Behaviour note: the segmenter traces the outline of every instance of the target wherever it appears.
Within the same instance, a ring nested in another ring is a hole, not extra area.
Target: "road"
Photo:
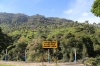
[[[32,63],[26,62],[20,62],[8,61],[4,62],[6,61],[0,61],[0,64],[12,65],[17,66],[41,66],[41,64],[42,66],[42,62],[36,62]],[[57,63],[57,64],[61,66],[85,66],[83,64],[79,63],[70,62],[67,62],[63,63]],[[44,62],[43,63],[44,64],[47,66],[54,66],[56,63],[52,63]]]

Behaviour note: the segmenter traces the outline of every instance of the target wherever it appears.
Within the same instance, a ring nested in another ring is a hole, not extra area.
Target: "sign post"
[[[56,49],[56,66],[57,64],[57,47]]]
[[[49,48],[56,48],[56,65],[57,63],[57,51],[58,45],[57,41],[43,41],[42,44],[42,48],[48,48],[48,61],[50,64],[50,53]]]
[[[48,48],[48,61],[50,64],[50,53]]]
[[[25,63],[26,61],[26,48],[25,50]]]
[[[58,46],[57,41],[43,41],[42,44],[42,48],[57,48]]]
[[[43,48],[42,59],[42,66],[44,65],[43,62],[44,58],[43,53],[44,55],[44,50]]]

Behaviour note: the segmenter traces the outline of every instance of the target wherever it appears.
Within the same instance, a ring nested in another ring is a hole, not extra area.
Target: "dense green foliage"
[[[42,46],[42,41],[47,40],[54,40],[58,41],[58,45],[57,52],[56,54],[56,49],[50,49],[50,57],[51,61],[55,61],[57,54],[57,58],[59,62],[74,61],[74,49],[76,49],[77,59],[77,60],[81,60],[86,57],[94,57],[94,58],[99,56],[100,54],[100,29],[99,24],[93,23],[95,24],[89,24],[88,21],[84,22],[85,23],[80,23],[77,21],[75,22],[71,20],[63,19],[65,18],[49,17],[45,17],[41,15],[37,14],[32,16],[28,16],[23,14],[18,14],[0,13],[0,27],[2,28],[0,31],[0,35],[2,35],[2,37],[0,37],[0,39],[2,39],[0,46],[0,54],[2,61],[4,58],[5,51],[7,48],[8,52],[8,60],[19,61],[24,61],[25,53],[25,48],[27,51],[27,61],[42,61],[42,59],[45,61],[47,61],[48,57],[48,49],[43,49]],[[2,40],[5,39],[5,41]],[[4,34],[5,33],[7,34]]]
[[[97,60],[94,58],[89,58],[83,63],[87,66],[97,66]]]
[[[100,0],[95,0],[92,6],[91,12],[94,13],[95,16],[99,16],[100,18]]]

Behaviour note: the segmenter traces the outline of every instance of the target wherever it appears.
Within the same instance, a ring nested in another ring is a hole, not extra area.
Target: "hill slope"
[[[58,41],[58,44],[57,53],[56,53],[56,49],[50,49],[50,51],[51,61],[55,61],[56,54],[58,54],[57,55],[59,62],[72,61],[74,61],[74,49],[76,49],[77,53],[77,60],[82,59],[86,57],[98,57],[100,54],[100,27],[99,27],[95,24],[88,24],[88,22],[84,23],[78,23],[77,21],[75,22],[71,20],[63,19],[65,18],[50,17],[46,17],[42,15],[37,14],[32,16],[30,16],[22,14],[18,14],[0,13],[0,26],[2,29],[3,33],[5,33],[12,38],[8,39],[11,40],[9,45],[8,45],[4,48],[2,48],[1,53],[1,59],[4,59],[5,48],[8,49],[8,60],[20,60],[20,61],[24,60],[24,52],[26,48],[27,50],[27,61],[42,61],[42,53],[44,57],[44,61],[47,61],[48,49],[43,49],[41,45],[42,45],[42,41],[49,40],[54,40]],[[1,37],[0,39],[2,39]]]

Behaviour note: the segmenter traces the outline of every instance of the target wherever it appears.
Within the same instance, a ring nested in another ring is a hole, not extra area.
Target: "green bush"
[[[100,56],[97,56],[96,58],[99,63],[100,61]]]
[[[97,66],[97,59],[95,58],[89,58],[85,60],[84,63],[86,66]]]
[[[98,63],[97,66],[100,66],[100,56],[97,56],[96,58]]]

